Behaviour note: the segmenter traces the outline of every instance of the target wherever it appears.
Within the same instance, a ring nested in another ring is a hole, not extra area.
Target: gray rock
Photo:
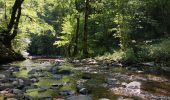
[[[153,66],[151,67],[155,66],[155,63],[153,62],[145,62],[147,63],[142,63],[143,65],[148,66]]]
[[[67,100],[91,100],[93,99],[89,96],[85,95],[80,95],[76,96],[72,96],[65,99]]]
[[[34,74],[38,71],[35,69],[33,69],[29,71],[28,74]]]
[[[24,85],[24,80],[22,79],[18,79],[19,86],[20,85]]]
[[[46,88],[40,87],[38,90],[38,92],[44,92],[48,89]]]
[[[108,78],[107,80],[107,84],[112,85],[116,84],[117,83],[117,79],[113,78]]]
[[[85,95],[89,93],[89,90],[83,86],[82,85],[78,85],[77,88],[77,92],[81,94]]]
[[[40,81],[36,78],[32,78],[32,79],[29,80],[34,83]]]
[[[136,89],[140,89],[141,85],[141,83],[136,81],[132,81],[134,82],[130,82],[130,83],[126,85],[126,88]]]
[[[59,88],[65,85],[64,83],[55,83],[51,85],[51,89],[55,88]]]
[[[0,79],[2,79],[6,78],[6,75],[2,74],[0,74]]]
[[[55,75],[57,74],[53,75],[53,77],[55,80],[59,80],[63,77],[60,75]]]
[[[18,81],[14,81],[11,83],[15,86],[19,84]]]
[[[79,93],[84,95],[88,94],[89,91],[85,88],[81,88],[79,91]]]
[[[23,94],[22,90],[16,89],[14,89],[12,90],[14,94]]]
[[[19,70],[19,68],[17,67],[11,67],[7,70],[11,72],[18,72]]]
[[[68,96],[76,94],[75,93],[75,91],[67,90],[63,90],[65,91],[59,92],[59,95],[64,96]]]

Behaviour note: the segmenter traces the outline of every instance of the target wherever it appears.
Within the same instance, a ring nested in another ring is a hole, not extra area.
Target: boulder
[[[2,74],[0,74],[0,79],[2,79],[6,78],[6,75]]]
[[[84,95],[88,94],[88,90],[85,88],[81,88],[79,91],[79,93]]]
[[[65,90],[61,92],[59,92],[60,97],[61,96],[68,96],[76,94],[75,93],[75,91],[69,90]]]
[[[28,74],[34,74],[38,71],[35,69],[33,69],[29,71]]]
[[[136,89],[140,89],[141,85],[141,83],[136,81],[132,81],[134,82],[130,82],[130,83],[126,85],[126,88]]]
[[[83,86],[82,85],[78,85],[77,88],[77,92],[81,94],[85,95],[89,93],[89,90]]]
[[[13,93],[18,95],[19,94],[23,94],[23,91],[18,89],[13,89],[12,91]]]
[[[57,74],[53,75],[53,78],[56,80],[60,80],[62,77],[62,75],[58,75]]]

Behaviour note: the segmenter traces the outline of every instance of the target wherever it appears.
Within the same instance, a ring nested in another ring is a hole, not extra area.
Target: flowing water
[[[85,60],[80,60],[82,61],[77,60],[70,62],[64,59],[61,58],[57,59],[42,59],[28,60],[1,65],[0,70],[0,99],[15,100],[143,100],[170,100],[170,79],[166,76],[155,73],[158,69],[148,68],[151,70],[146,72],[147,67],[142,67],[138,68],[134,67],[121,67],[117,65],[113,64],[102,63],[97,61],[93,59]]]

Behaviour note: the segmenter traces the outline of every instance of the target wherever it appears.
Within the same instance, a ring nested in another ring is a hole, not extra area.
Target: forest
[[[170,100],[170,25],[170,0],[0,0],[0,100],[83,100]]]

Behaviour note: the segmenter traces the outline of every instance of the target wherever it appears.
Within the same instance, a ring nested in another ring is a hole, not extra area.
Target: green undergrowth
[[[137,45],[131,48],[127,48],[126,50],[122,51],[123,50],[118,50],[112,53],[107,53],[102,56],[97,56],[96,59],[101,60],[107,60],[126,63],[134,64],[132,63],[146,62],[150,61],[161,62],[165,63],[169,61],[170,59],[170,38],[164,38],[162,39],[161,39],[157,42],[149,41],[145,41],[141,44],[142,43],[138,44],[135,44]]]

